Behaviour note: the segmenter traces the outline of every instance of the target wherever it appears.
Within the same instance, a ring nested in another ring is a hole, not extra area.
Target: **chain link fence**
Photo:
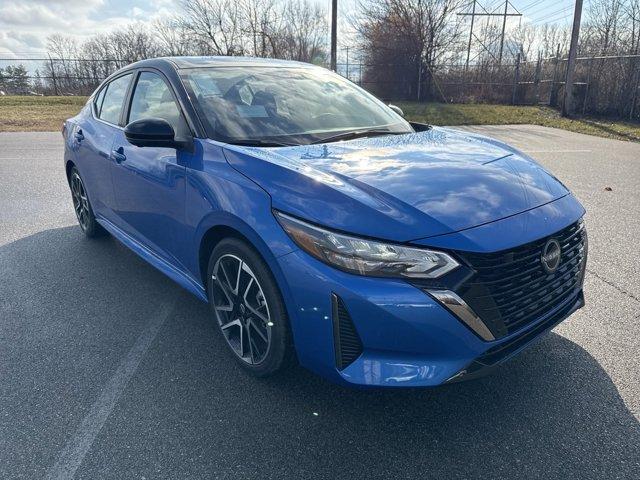
[[[530,61],[521,61],[517,57],[514,62],[499,65],[489,62],[474,65],[442,64],[428,68],[421,64],[393,64],[339,63],[336,68],[339,73],[386,101],[435,101],[449,103],[486,103],[520,105],[545,105],[559,107],[564,97],[564,82],[567,60],[558,56]],[[107,76],[131,61],[118,59],[63,59],[46,57],[23,59],[0,58],[0,95],[89,95]],[[577,114],[603,115],[640,121],[640,55],[606,56],[579,57],[576,64],[574,103]]]
[[[441,64],[430,68],[414,64],[338,64],[338,71],[386,101],[435,101],[449,103],[484,103],[522,105],[547,105],[560,108],[564,97],[564,79],[566,75],[567,59],[559,57],[543,58],[533,61],[520,61],[518,56],[514,62],[498,65],[493,62],[466,66],[462,64]],[[573,93],[576,113],[609,116],[640,121],[640,55],[581,57],[577,59]]]

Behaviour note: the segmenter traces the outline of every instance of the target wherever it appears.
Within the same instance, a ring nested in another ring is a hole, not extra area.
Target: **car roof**
[[[161,57],[143,60],[135,63],[126,67],[157,67],[170,65],[177,69],[234,66],[257,66],[280,67],[297,67],[314,68],[315,66],[311,64],[302,62],[286,60],[263,58],[248,57],[228,56],[176,56],[172,57]]]

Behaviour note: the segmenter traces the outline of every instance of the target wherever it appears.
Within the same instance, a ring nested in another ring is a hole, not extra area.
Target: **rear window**
[[[114,80],[107,85],[101,107],[97,117],[109,123],[117,125],[119,122],[127,89],[132,77],[131,73],[122,76]]]

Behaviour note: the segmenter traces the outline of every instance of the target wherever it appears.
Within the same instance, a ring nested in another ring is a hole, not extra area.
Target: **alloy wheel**
[[[267,357],[271,344],[271,331],[273,326],[268,305],[261,285],[249,266],[241,259],[234,255],[226,254],[218,258],[214,266],[211,279],[213,290],[212,302],[216,317],[222,332],[227,342],[235,354],[246,363],[252,365],[260,364]]]
[[[89,203],[83,183],[77,171],[73,171],[70,184],[74,208],[78,221],[83,231],[88,230],[90,219],[90,211]]]

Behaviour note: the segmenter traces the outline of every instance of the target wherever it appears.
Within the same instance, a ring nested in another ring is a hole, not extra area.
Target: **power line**
[[[535,16],[546,11],[550,8],[548,5],[545,5],[541,7],[543,8],[537,8],[532,11],[528,12],[527,13],[528,16],[531,17]],[[567,6],[563,7],[561,8],[567,8],[565,7]],[[550,7],[553,8],[553,6]]]
[[[552,16],[542,17],[534,21],[531,21],[530,25],[536,25],[554,23],[558,22],[567,18],[571,17],[573,15],[570,13],[561,13]]]
[[[567,12],[573,10],[573,6],[569,6],[546,14],[536,18],[532,19],[533,22],[536,22],[559,15],[557,14],[562,14]]]
[[[502,17],[502,26],[500,38],[500,43],[498,61],[499,66],[502,62],[507,17],[522,17],[522,14],[513,6],[509,0],[504,0],[504,9],[503,13],[497,13],[496,10],[500,5],[498,4],[493,11],[490,11],[481,5],[478,0],[473,0],[471,12],[460,12],[456,14],[463,17],[467,16],[471,17],[471,22],[467,52],[466,68],[468,68],[472,39],[475,35],[473,33],[474,23],[475,17],[487,17],[487,19],[498,17]],[[516,12],[514,13],[509,13],[509,5]],[[481,12],[476,10],[476,5],[482,10]],[[486,46],[482,46],[488,51],[489,51]]]
[[[524,11],[524,10],[538,5],[547,1],[548,0],[534,0],[534,1],[520,8]]]

